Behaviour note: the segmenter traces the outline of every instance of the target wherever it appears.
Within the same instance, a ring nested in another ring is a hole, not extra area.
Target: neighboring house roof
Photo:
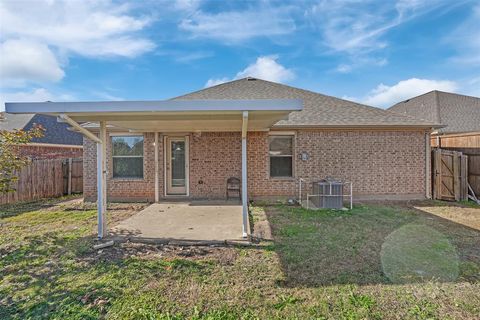
[[[83,145],[83,138],[81,134],[68,129],[69,125],[65,123],[58,123],[56,117],[46,115],[34,114],[12,114],[2,112],[0,118],[0,130],[13,130],[17,129],[28,130],[32,128],[35,124],[40,125],[45,129],[43,137],[32,139],[32,142],[39,143],[75,145]]]
[[[279,121],[273,127],[347,127],[370,126],[421,126],[426,127],[434,125],[431,121],[420,120],[409,116],[402,115],[389,111],[309,91],[255,78],[245,78],[214,86],[174,98],[176,100],[203,99],[297,99],[303,100],[303,110],[290,113],[288,120]]]
[[[389,108],[388,110],[404,115],[408,115],[429,121],[444,125],[446,127],[438,129],[439,133],[480,132],[480,98],[457,94],[439,91],[432,91],[425,94],[402,101]]]

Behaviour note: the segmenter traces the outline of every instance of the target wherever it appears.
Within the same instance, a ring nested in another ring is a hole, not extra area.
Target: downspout
[[[432,198],[431,189],[432,184],[431,181],[432,176],[431,169],[431,136],[430,132],[426,132],[425,135],[425,196],[428,200]]]

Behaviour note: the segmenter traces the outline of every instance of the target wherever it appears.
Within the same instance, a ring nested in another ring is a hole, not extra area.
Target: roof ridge
[[[389,109],[402,103],[405,103],[410,101],[414,99],[416,99],[429,94],[434,94],[439,91],[437,90],[433,90],[429,91],[419,95],[405,99],[398,102],[388,108]]]
[[[181,98],[185,96],[187,96],[194,93],[199,93],[205,91],[209,89],[215,88],[236,82],[247,79],[248,78],[253,78],[251,77],[246,77],[244,78],[231,80],[231,81],[224,82],[219,84],[207,87],[194,91],[190,92],[177,96],[173,97],[167,100],[173,100]],[[256,79],[255,77],[254,79]]]
[[[329,98],[355,104],[356,106],[364,108],[368,110],[385,114],[391,114],[400,115],[389,110],[376,107],[357,102],[325,94],[306,89],[291,86],[286,84],[278,83],[272,81],[255,78],[254,79],[258,80],[263,81],[270,84],[282,87],[286,87],[294,90],[301,91],[307,93]],[[420,120],[412,116],[403,114],[399,114],[406,119],[413,120]],[[253,77],[246,77],[238,80],[245,80]],[[421,119],[425,121],[427,120]]]
[[[431,126],[436,125],[433,121],[421,120],[410,115],[400,114],[392,111],[329,95],[302,88],[294,87],[290,85],[257,78],[249,77],[238,79],[195,91],[171,98],[180,100],[193,99],[247,99],[250,97],[256,97],[257,99],[277,97],[276,96],[285,98],[292,97],[296,97],[304,101],[304,105],[309,107],[297,113],[292,113],[289,119],[280,121],[277,125],[324,125],[329,123],[336,124],[344,122],[348,124],[354,124],[356,123],[366,125],[373,122],[384,123],[388,125],[398,124]]]
[[[368,105],[354,101],[349,100],[329,95],[302,88],[294,87],[290,85],[275,82],[254,77],[246,77],[234,80],[226,82],[213,86],[205,88],[176,97],[170,99],[178,99],[185,96],[202,92],[209,89],[230,84],[236,82],[245,81],[249,81],[249,79],[253,79],[256,81],[262,81],[269,84],[276,86],[282,87],[286,87],[294,90],[301,91],[307,93],[321,96],[331,98],[337,100],[344,101],[349,103],[353,103],[358,106],[374,111],[388,114],[392,112],[388,110]],[[412,117],[407,116],[405,118],[416,119]]]
[[[438,93],[446,94],[450,95],[459,96],[467,97],[477,99],[479,99],[480,101],[480,97],[475,96],[471,95],[464,94],[452,92],[443,91],[439,90],[434,90]]]

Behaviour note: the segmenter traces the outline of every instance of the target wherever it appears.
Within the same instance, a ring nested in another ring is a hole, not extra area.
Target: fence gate
[[[460,152],[441,149],[434,149],[432,152],[432,162],[433,168],[432,172],[433,176],[433,199],[454,201],[467,200],[468,196],[467,178],[468,168],[467,156]]]
[[[81,193],[83,192],[83,158],[70,158],[68,159],[64,159],[62,164],[63,174],[63,190],[64,194]]]

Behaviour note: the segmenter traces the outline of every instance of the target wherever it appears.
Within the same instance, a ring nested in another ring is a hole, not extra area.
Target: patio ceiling
[[[57,116],[63,114],[78,122],[95,122],[106,121],[111,126],[132,131],[166,131],[177,132],[200,131],[242,131],[242,111],[248,111],[248,131],[254,131],[267,130],[274,124],[282,119],[286,119],[291,111],[298,111],[302,109],[302,100],[286,99],[275,100],[263,99],[261,100],[182,100],[148,101],[91,102],[54,102],[32,103],[6,103],[6,111],[10,113],[39,113]],[[86,127],[91,130],[98,128],[95,124]]]

